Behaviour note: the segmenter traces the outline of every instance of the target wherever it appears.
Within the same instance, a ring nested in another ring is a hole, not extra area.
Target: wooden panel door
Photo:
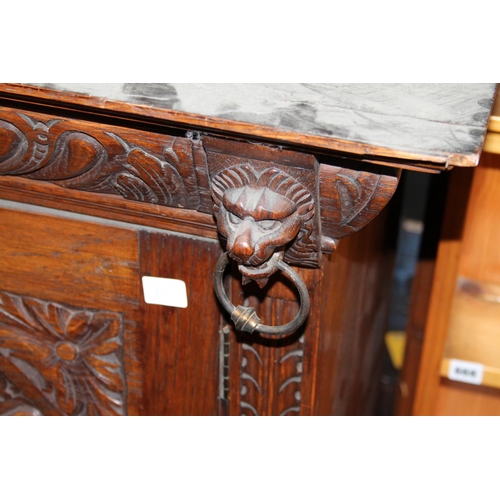
[[[218,413],[219,369],[218,343],[220,322],[219,308],[212,291],[211,272],[221,251],[219,241],[154,230],[149,228],[4,201],[0,209],[0,414],[63,415],[214,415]],[[185,309],[144,303],[141,279],[144,275],[184,280],[186,284],[188,305]]]

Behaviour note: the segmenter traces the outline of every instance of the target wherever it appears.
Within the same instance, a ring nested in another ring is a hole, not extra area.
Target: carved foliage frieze
[[[68,415],[126,415],[126,386],[123,353],[123,319],[120,313],[76,308],[61,304],[0,291],[0,372],[18,373],[17,380],[10,379],[23,394],[39,394],[56,413]],[[24,400],[6,384],[5,374],[0,400],[8,393],[14,399]]]
[[[2,117],[10,119],[0,119],[0,175],[14,175],[51,182],[66,188],[102,193],[120,195],[127,199],[172,207],[198,210],[203,208],[200,204],[200,192],[205,188],[199,185],[193,159],[192,140],[185,138],[150,133],[138,134],[131,130],[71,120],[51,119],[45,115],[20,113],[10,110],[2,110]]]

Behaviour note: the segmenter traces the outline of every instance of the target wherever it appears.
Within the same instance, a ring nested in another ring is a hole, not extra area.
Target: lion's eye
[[[233,224],[238,224],[242,222],[242,219],[240,218],[236,215],[231,212],[228,212],[228,217],[229,221]]]
[[[275,220],[270,220],[272,219],[268,220],[262,220],[257,223],[262,230],[269,231],[276,229],[279,225],[281,221]]]

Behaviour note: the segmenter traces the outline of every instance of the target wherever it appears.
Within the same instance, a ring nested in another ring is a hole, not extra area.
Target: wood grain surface
[[[183,280],[186,284],[188,305],[185,309],[145,303],[141,296],[142,321],[141,328],[141,355],[144,377],[144,394],[141,411],[145,415],[218,415],[220,390],[219,383],[219,364],[220,360],[219,335],[222,319],[218,302],[213,291],[212,277],[216,262],[222,252],[219,243],[215,241],[143,230],[139,234],[140,258],[140,275]]]
[[[357,233],[345,239],[336,252],[329,257],[325,265],[317,341],[317,357],[314,384],[314,415],[367,415],[374,414],[380,376],[383,339],[387,318],[390,297],[388,292],[394,260],[394,255],[386,229],[391,213],[388,206],[374,221]],[[335,368],[331,377],[332,362]]]

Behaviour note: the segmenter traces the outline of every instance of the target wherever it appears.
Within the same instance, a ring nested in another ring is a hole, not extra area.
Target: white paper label
[[[186,308],[188,306],[186,286],[185,282],[181,280],[157,277],[143,276],[142,279],[144,294],[144,299],[146,303],[182,308]]]
[[[451,359],[450,362],[448,374],[448,378],[452,380],[473,384],[478,385],[482,384],[484,368],[482,364],[455,359]]]

